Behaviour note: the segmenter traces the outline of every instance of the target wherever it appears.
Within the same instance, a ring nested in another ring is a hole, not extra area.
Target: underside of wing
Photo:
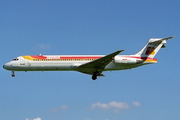
[[[115,52],[110,54],[98,59],[84,64],[77,67],[76,70],[77,71],[81,72],[86,74],[93,75],[96,73],[97,76],[103,76],[105,75],[101,74],[104,69],[106,66],[107,65],[111,62],[116,55],[125,50],[119,50]]]

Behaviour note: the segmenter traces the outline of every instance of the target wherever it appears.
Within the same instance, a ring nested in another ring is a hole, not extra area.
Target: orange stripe
[[[34,58],[30,56],[22,56],[23,58],[29,60],[33,60]]]

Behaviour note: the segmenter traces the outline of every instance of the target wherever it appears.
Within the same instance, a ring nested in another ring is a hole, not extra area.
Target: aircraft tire
[[[15,74],[10,75],[13,77],[15,77]]]
[[[96,74],[95,76],[94,74],[92,77],[93,80],[96,80],[97,78]]]
[[[13,70],[11,76],[14,77],[15,77],[14,71]]]

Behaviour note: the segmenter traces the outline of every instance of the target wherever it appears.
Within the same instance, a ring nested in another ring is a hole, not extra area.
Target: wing
[[[98,71],[99,75],[98,73],[98,76],[102,76],[104,75],[100,73],[104,70],[104,69],[106,66],[107,65],[111,62],[116,55],[125,50],[119,50],[115,52],[110,54],[98,59],[84,64],[77,67],[76,70],[83,73],[93,75],[93,73]]]

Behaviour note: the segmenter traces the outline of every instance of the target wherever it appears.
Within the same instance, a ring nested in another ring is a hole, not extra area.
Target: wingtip
[[[125,50],[118,50],[119,52],[123,52]]]
[[[170,39],[175,38],[175,36],[171,36],[171,37],[168,38]]]

